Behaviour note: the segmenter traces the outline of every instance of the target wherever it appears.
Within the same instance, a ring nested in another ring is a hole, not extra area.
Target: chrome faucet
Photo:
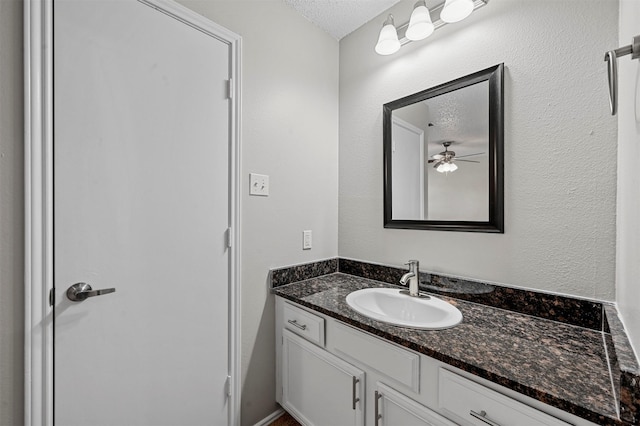
[[[409,271],[402,276],[400,280],[400,284],[404,285],[408,285],[409,288],[408,295],[414,297],[419,297],[419,260],[410,260],[404,265],[409,265]],[[402,292],[407,293],[406,290]]]

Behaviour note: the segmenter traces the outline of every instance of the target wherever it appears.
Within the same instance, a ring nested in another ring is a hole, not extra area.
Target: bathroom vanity
[[[619,401],[604,344],[605,333],[598,331],[442,295],[437,296],[456,306],[463,314],[463,323],[446,330],[417,330],[389,325],[358,314],[346,304],[346,296],[357,289],[393,286],[389,283],[340,272],[315,271],[309,275],[288,271],[275,278],[276,311],[277,401],[305,425],[545,425],[638,424],[621,419]]]

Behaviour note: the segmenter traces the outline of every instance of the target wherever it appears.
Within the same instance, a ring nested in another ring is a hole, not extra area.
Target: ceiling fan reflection
[[[481,163],[476,160],[465,160],[460,158],[462,158],[486,154],[483,152],[458,156],[457,157],[455,151],[449,151],[448,147],[454,142],[450,141],[446,141],[441,143],[444,147],[446,149],[438,154],[432,155],[432,158],[428,160],[428,163],[435,163],[434,168],[439,172],[444,173],[456,171],[458,167],[454,162],[454,161],[477,163]]]

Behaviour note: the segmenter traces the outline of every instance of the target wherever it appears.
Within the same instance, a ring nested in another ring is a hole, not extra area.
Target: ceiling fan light
[[[436,171],[440,172],[441,173],[445,173],[452,172],[458,169],[458,166],[452,162],[442,162],[441,164],[437,166]]]
[[[382,28],[380,32],[378,41],[375,47],[376,54],[384,55],[388,55],[392,54],[396,52],[400,49],[401,45],[398,39],[397,31],[394,25],[393,16],[389,15]]]
[[[410,40],[415,41],[424,39],[433,33],[435,29],[434,25],[432,22],[429,10],[426,6],[425,0],[422,0],[417,2],[411,15],[410,22],[405,35]]]
[[[452,23],[460,21],[464,19],[470,15],[474,9],[474,5],[473,0],[447,0],[440,14],[441,20],[448,23]]]

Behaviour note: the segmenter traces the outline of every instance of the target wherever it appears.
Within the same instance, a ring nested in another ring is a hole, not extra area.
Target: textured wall
[[[491,0],[487,6],[475,12],[468,20],[439,29],[429,40],[406,45],[397,54],[388,57],[378,56],[373,49],[384,15],[377,18],[340,41],[340,129],[339,252],[341,256],[397,265],[414,258],[420,260],[422,269],[535,289],[608,300],[614,299],[616,156],[617,120],[609,116],[603,53],[617,44],[618,12],[617,1],[561,0],[533,1]],[[456,232],[383,229],[382,104],[500,63],[505,62],[505,231],[504,235]],[[404,0],[391,9],[398,24],[408,19],[414,0]]]
[[[242,100],[243,105],[242,144],[242,334],[242,425],[254,424],[275,410],[275,348],[274,299],[268,292],[266,280],[269,268],[337,256],[338,176],[338,43],[280,1],[224,1],[180,0],[188,7],[237,33],[243,37]],[[271,194],[269,198],[248,196],[248,175],[252,172],[270,175]],[[302,251],[302,230],[313,230],[313,249]]]
[[[637,303],[640,299],[640,230],[640,174],[637,169],[640,162],[640,61],[631,59],[627,56],[618,60],[619,71],[618,148],[618,205],[617,274],[616,278],[617,286],[616,299],[626,328],[637,354],[640,353],[640,307]],[[632,37],[640,34],[640,3],[636,0],[622,0],[620,4],[620,46],[631,44]]]
[[[0,5],[0,425],[18,425],[23,423],[24,340],[23,336],[24,330],[23,251],[24,182],[23,129],[22,2],[21,0],[1,0]]]

